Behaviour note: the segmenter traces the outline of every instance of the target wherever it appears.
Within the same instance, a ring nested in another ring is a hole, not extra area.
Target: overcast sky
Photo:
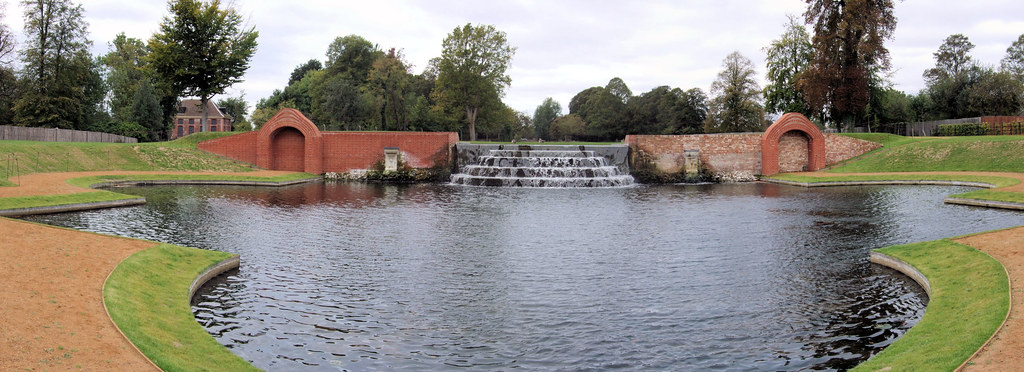
[[[787,14],[801,17],[806,5],[802,0],[613,1],[597,0],[520,0],[516,1],[444,0],[403,1],[391,0],[351,1],[307,0],[237,0],[232,3],[260,33],[258,48],[244,81],[231,89],[227,95],[244,95],[251,104],[285,86],[292,69],[310,59],[324,60],[328,44],[336,37],[357,34],[385,49],[402,48],[415,73],[421,72],[431,58],[441,55],[441,41],[456,27],[467,23],[490,24],[507,33],[510,44],[518,49],[509,71],[512,82],[503,100],[514,109],[531,114],[545,97],[554,97],[567,113],[571,96],[588,87],[605,85],[612,77],[621,77],[636,96],[660,85],[708,91],[726,55],[736,50],[753,61],[762,82],[765,71],[763,48],[783,32]],[[933,1],[908,0],[896,3],[897,28],[892,40],[887,42],[893,64],[892,79],[897,89],[914,94],[924,87],[922,71],[934,65],[933,54],[949,34],[963,33],[974,43],[973,58],[985,65],[997,66],[1008,46],[1024,32],[1024,0]],[[155,0],[82,0],[95,54],[104,54],[118,32],[147,41],[167,13],[166,2]],[[21,3],[8,0],[5,23],[20,34],[23,22]]]

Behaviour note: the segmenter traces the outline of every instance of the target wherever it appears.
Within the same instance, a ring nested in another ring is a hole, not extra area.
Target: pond
[[[969,188],[929,186],[875,186],[808,189],[763,183],[652,186],[600,189],[481,188],[444,185],[399,186],[343,183],[314,183],[283,188],[223,187],[132,187],[117,191],[145,196],[149,204],[142,206],[32,217],[34,221],[241,254],[241,267],[205,285],[192,302],[196,317],[220,342],[258,367],[269,370],[447,370],[465,366],[473,370],[763,370],[848,369],[879,351],[920,320],[927,298],[916,284],[896,272],[868,263],[869,249],[1021,225],[1021,213],[942,204],[943,197]]]

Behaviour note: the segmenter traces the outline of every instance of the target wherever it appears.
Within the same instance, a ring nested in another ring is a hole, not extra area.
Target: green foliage
[[[963,123],[959,124],[941,124],[935,134],[937,136],[977,136],[988,135],[990,131],[989,127],[987,125],[978,123]]]
[[[127,37],[123,32],[118,34],[109,46],[111,51],[98,58],[107,71],[106,78],[110,91],[110,108],[114,121],[130,121],[137,118],[133,113],[133,105],[140,85],[150,84],[145,59],[148,53],[148,49],[145,43],[138,39]],[[150,87],[151,93],[154,88]]]
[[[25,35],[27,40],[22,53],[24,65],[25,91],[14,103],[13,107],[15,123],[23,126],[52,127],[70,129],[88,129],[96,120],[100,102],[105,92],[98,70],[89,53],[90,42],[87,38],[88,32],[81,5],[72,5],[69,0],[27,0],[22,3],[25,10]]]
[[[806,69],[810,62],[813,52],[810,36],[805,27],[792,16],[788,16],[789,20],[786,26],[786,30],[779,39],[773,40],[769,46],[763,49],[766,54],[767,83],[763,91],[765,102],[765,110],[769,113],[781,114],[791,112],[800,113],[808,117],[812,117],[812,110],[807,104],[803,94],[797,87],[797,79]]]
[[[239,131],[248,131],[252,130],[251,124],[247,119],[249,108],[248,102],[245,101],[244,94],[239,97],[230,97],[222,99],[217,102],[218,107],[227,114],[232,117],[232,129]]]
[[[535,109],[532,121],[534,129],[534,134],[540,139],[551,139],[549,132],[552,122],[557,118],[562,115],[562,108],[560,104],[552,98],[548,97]]]
[[[164,19],[159,30],[149,41],[150,52],[147,61],[173,96],[195,96],[201,98],[202,132],[209,130],[207,104],[212,96],[223,93],[229,87],[240,80],[248,68],[250,59],[256,50],[258,33],[254,27],[247,30],[241,29],[243,18],[232,8],[222,8],[219,0],[204,3],[199,0],[172,0],[168,5],[171,16]]]
[[[586,127],[586,124],[582,118],[576,114],[569,114],[557,118],[553,121],[550,127],[550,135],[551,139],[569,142],[580,138],[584,136]]]
[[[310,71],[318,71],[323,69],[321,62],[315,59],[311,59],[303,64],[296,67],[291,74],[289,78],[288,85],[291,85],[300,80]]]
[[[374,62],[383,53],[374,45],[359,35],[349,35],[336,38],[329,46],[327,52],[326,68],[330,76],[340,76],[344,79],[353,81],[355,85],[360,85],[365,82]]]
[[[1021,34],[1016,41],[1013,42],[1007,49],[1005,57],[1001,61],[1001,70],[1011,74],[1018,80],[1024,82],[1024,34]]]
[[[157,140],[162,136],[162,132],[166,131],[167,127],[162,119],[162,110],[155,89],[150,81],[145,80],[140,83],[135,91],[128,121],[120,121],[124,124],[130,123],[138,126],[141,131],[130,137],[137,137],[140,141],[151,140]],[[118,133],[126,132],[123,130]]]
[[[969,52],[976,46],[967,39],[963,34],[954,34],[946,38],[938,50],[933,54],[936,60],[936,66],[925,71],[923,75],[928,85],[933,85],[940,81],[963,75],[970,69],[975,67]]]
[[[406,130],[408,125],[408,115],[407,102],[412,76],[409,72],[408,63],[404,61],[404,57],[401,53],[392,47],[387,54],[376,59],[373,63],[368,75],[368,80],[367,84],[370,92],[376,97],[377,109],[381,117],[381,130]]]
[[[694,88],[687,91],[667,86],[660,86],[631,99],[627,105],[627,110],[629,114],[629,123],[625,134],[694,134],[703,132],[703,125],[707,115],[707,98],[699,88]]]
[[[761,103],[762,95],[756,79],[756,73],[750,60],[737,52],[733,52],[723,60],[723,69],[712,84],[711,91],[712,97],[708,106],[708,111],[703,130],[707,133],[740,132],[752,132],[765,130],[765,112]]]
[[[442,56],[438,63],[439,74],[433,95],[440,105],[463,108],[468,126],[470,140],[476,140],[476,120],[481,108],[487,105],[489,101],[499,101],[506,87],[511,83],[511,79],[506,73],[516,48],[508,45],[506,34],[490,25],[472,25],[468,23],[461,27],[456,27],[445,39],[442,44]]]
[[[620,98],[604,87],[592,87],[580,92],[571,99],[569,106],[569,113],[578,115],[584,124],[584,132],[579,134],[574,133],[570,135],[582,135],[585,140],[597,140],[620,139],[626,135],[627,115],[626,105]],[[566,132],[555,134],[554,123],[552,123],[551,138],[557,140],[568,133]]]
[[[190,309],[189,287],[193,280],[209,267],[232,256],[227,253],[163,244],[134,254],[117,266],[104,285],[103,293],[104,301],[112,319],[139,350],[163,370],[174,371],[256,371],[256,368],[221,345],[197,323]]]

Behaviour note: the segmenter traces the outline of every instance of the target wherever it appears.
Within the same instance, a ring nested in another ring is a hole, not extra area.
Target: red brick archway
[[[770,126],[762,136],[761,143],[761,155],[762,159],[761,166],[763,175],[771,175],[779,173],[779,145],[781,137],[788,132],[795,131],[802,132],[808,139],[807,170],[812,171],[824,168],[826,163],[825,144],[824,136],[817,127],[801,114],[797,113],[787,113]]]
[[[323,136],[316,126],[298,111],[293,109],[283,109],[263,125],[257,135],[257,166],[269,169],[299,171],[315,174],[323,174]]]

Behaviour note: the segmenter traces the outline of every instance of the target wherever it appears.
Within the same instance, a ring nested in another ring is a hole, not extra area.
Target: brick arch
[[[293,170],[300,170],[298,164],[301,164],[301,171],[314,174],[323,174],[323,135],[314,124],[297,110],[285,108],[264,124],[257,134],[257,166],[268,169]],[[298,154],[291,153],[289,158],[289,151],[302,151]]]
[[[804,116],[798,113],[787,113],[781,117],[766,130],[761,139],[762,175],[772,175],[779,172],[779,142],[782,136],[788,132],[795,131],[801,132],[808,137],[808,171],[814,171],[824,168],[826,163],[825,146],[824,136],[819,129]]]

